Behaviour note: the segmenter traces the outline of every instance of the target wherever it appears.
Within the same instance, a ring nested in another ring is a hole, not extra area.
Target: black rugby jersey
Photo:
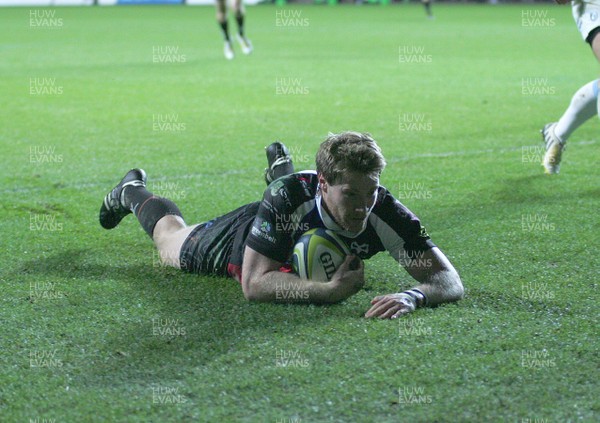
[[[280,178],[269,185],[265,192],[256,216],[246,237],[245,244],[260,253],[276,261],[285,262],[289,260],[295,244],[302,234],[311,228],[322,227],[332,230],[342,237],[351,251],[362,259],[367,259],[379,252],[388,251],[393,258],[401,264],[405,264],[419,257],[421,253],[435,246],[417,217],[403,205],[384,187],[379,186],[376,201],[369,216],[366,228],[358,234],[350,233],[339,227],[328,214],[321,205],[321,197],[318,191],[318,180],[315,170],[297,173]]]

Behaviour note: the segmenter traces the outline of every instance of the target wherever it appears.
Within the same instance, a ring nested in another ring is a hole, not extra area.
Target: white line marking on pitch
[[[399,157],[389,157],[388,162],[406,161],[412,159],[427,158],[453,157],[458,156],[479,155],[489,153],[501,153],[521,151],[523,147],[535,147],[544,146],[541,142],[534,145],[524,145],[515,147],[496,149],[473,150],[436,153],[428,153]],[[149,185],[155,181],[175,181],[209,176],[214,177],[218,175],[212,173],[193,173],[174,176],[162,176],[153,178]],[[108,185],[102,182],[67,185],[61,185],[61,188],[74,188],[78,189],[103,187],[110,190],[114,185]],[[34,192],[51,188],[48,187],[25,188],[9,188],[0,190],[1,194]],[[218,176],[222,176],[242,174],[248,174],[248,169],[237,169],[219,173]],[[587,140],[576,142],[572,141],[568,143],[569,146],[574,145],[590,145],[597,144],[599,140]]]

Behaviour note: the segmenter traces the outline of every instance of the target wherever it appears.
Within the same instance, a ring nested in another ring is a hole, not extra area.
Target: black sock
[[[430,2],[425,2],[427,3],[424,3],[425,8],[428,16],[431,16],[432,15],[431,10],[431,6]]]
[[[226,20],[222,22],[219,22],[219,26],[220,26],[223,33],[224,39],[225,41],[229,42],[230,40],[228,28],[228,21]]]
[[[125,187],[124,202],[131,210],[138,219],[142,227],[152,239],[155,225],[159,220],[168,215],[174,215],[182,217],[181,213],[177,206],[171,200],[155,196],[143,187]]]
[[[244,35],[244,16],[241,12],[237,14],[236,14],[235,18],[237,23],[239,35],[243,37]]]
[[[125,207],[129,209],[135,213],[135,209],[141,204],[149,198],[154,195],[144,187],[126,186],[123,190],[122,197],[123,203]]]

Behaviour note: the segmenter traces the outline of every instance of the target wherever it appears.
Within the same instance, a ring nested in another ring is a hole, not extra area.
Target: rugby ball
[[[295,244],[292,256],[292,267],[295,273],[299,275],[301,279],[325,282],[329,281],[350,252],[343,240],[333,232],[324,228],[314,228],[304,233]]]

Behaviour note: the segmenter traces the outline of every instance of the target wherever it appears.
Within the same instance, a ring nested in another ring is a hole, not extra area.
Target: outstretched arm
[[[413,311],[419,306],[433,306],[442,303],[456,301],[462,298],[464,294],[464,289],[458,273],[444,254],[435,246],[426,252],[417,260],[405,266],[408,273],[420,284],[413,288],[424,294],[424,299],[416,292],[412,294],[402,293],[396,293],[375,297],[371,302],[372,306],[366,313],[364,317],[396,318]]]
[[[359,291],[364,283],[364,267],[362,261],[353,256],[348,256],[344,262],[338,269],[330,282],[319,282],[300,279],[297,275],[280,271],[282,264],[265,256],[249,247],[245,248],[242,270],[242,286],[244,294],[247,300],[261,302],[306,303],[335,303],[343,300]]]

